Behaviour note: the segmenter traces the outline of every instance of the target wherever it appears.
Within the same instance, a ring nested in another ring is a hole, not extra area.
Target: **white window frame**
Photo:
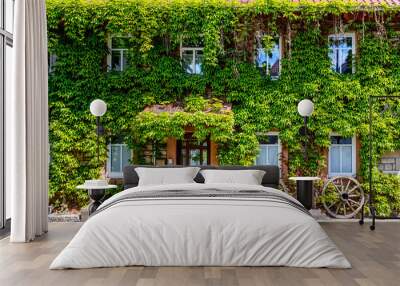
[[[356,54],[357,46],[356,37],[356,33],[354,32],[349,32],[345,33],[331,34],[328,36],[328,44],[329,46],[329,41],[331,38],[344,37],[351,37],[352,39],[352,73],[354,73],[356,72],[355,61],[354,61]],[[328,46],[328,49],[331,50],[331,48],[332,47]],[[343,74],[341,71],[340,74]]]
[[[278,166],[281,171],[282,161],[282,146],[279,134],[280,133],[276,131],[272,131],[270,132],[262,133],[258,133],[255,135],[266,136],[278,136],[278,144],[277,142],[278,148]],[[259,142],[259,150],[261,146],[267,146],[276,145],[274,144],[260,144]],[[255,158],[254,163],[254,165],[257,165],[257,158]]]
[[[352,172],[348,173],[349,172],[332,172],[331,170],[331,166],[330,161],[331,163],[331,150],[332,144],[330,145],[328,155],[328,177],[343,176],[348,176],[355,177],[356,175],[356,162],[357,156],[356,151],[356,137],[355,135],[351,137],[352,143],[351,142],[352,152]],[[329,137],[330,140],[332,136],[337,136],[346,137],[341,135],[337,133],[331,133]],[[350,146],[350,144],[333,144],[336,146]],[[341,162],[342,158],[340,158],[340,164],[341,166]]]
[[[123,147],[127,147],[127,144],[120,143],[116,144],[110,143],[109,145],[108,143],[108,148],[107,167],[107,177],[109,178],[113,178],[117,179],[119,178],[123,178],[123,174],[122,157],[122,153]],[[120,147],[120,159],[121,157],[120,164],[120,168],[121,172],[112,172],[111,169],[111,153],[112,147],[114,147],[116,146]],[[132,150],[131,152],[131,157],[132,155]]]
[[[13,40],[13,33],[15,29],[14,25],[13,25],[15,13],[15,1],[6,1],[13,6],[11,7],[7,5],[7,8],[11,8],[12,12],[12,20],[8,21],[10,14],[6,12],[11,11],[6,8],[6,3],[4,0],[0,0],[0,11],[1,15],[0,28],[0,99],[0,117],[3,119],[0,123],[0,227],[9,230],[9,222],[11,215],[11,208],[10,199],[11,197],[10,188],[7,188],[7,180],[5,180],[6,169],[5,162],[5,155],[7,151],[4,144],[7,140],[8,128],[5,128],[8,115],[7,103],[10,95],[7,91],[11,91],[8,78],[9,73],[8,72],[9,60],[11,60],[11,70],[15,62],[14,56],[12,58]],[[12,25],[12,27],[8,27],[7,23]],[[11,52],[11,56],[7,53]]]
[[[187,73],[189,74],[194,75],[202,75],[203,73],[203,61],[202,64],[202,68],[200,72],[201,73],[196,73],[196,55],[198,51],[203,51],[204,49],[204,47],[197,47],[183,46],[182,40],[181,38],[180,45],[180,55],[181,63],[182,65],[183,55],[184,51],[191,51],[193,52],[192,63],[191,62],[192,70],[195,72],[191,73]],[[204,60],[204,57],[203,58]],[[186,70],[185,71],[186,73]]]
[[[127,56],[128,48],[122,49],[118,48],[120,49],[115,48],[114,50],[112,47],[112,38],[116,37],[117,38],[131,38],[131,35],[113,35],[108,37],[108,42],[107,44],[110,51],[110,52],[107,56],[107,62],[108,70],[110,71],[114,70],[112,68],[112,55],[113,51],[119,51],[120,53],[120,64],[121,70],[118,72],[121,72],[125,70],[123,59],[124,56]]]
[[[279,57],[280,55],[279,62],[279,72],[278,76],[271,76],[269,70],[268,72],[268,69],[266,74],[268,77],[269,75],[272,80],[278,80],[281,74],[282,67],[283,49],[282,45],[283,43],[283,39],[282,35],[279,35]],[[257,56],[260,49],[264,49],[256,47],[256,52],[253,58],[254,66],[255,64],[258,69],[257,64]],[[268,67],[268,63],[267,61],[267,65]],[[267,60],[268,62],[268,57]]]

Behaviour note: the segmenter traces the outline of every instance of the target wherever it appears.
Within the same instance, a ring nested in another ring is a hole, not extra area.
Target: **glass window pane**
[[[342,144],[352,144],[352,138],[350,137],[335,136],[331,136],[331,144],[337,144],[335,145]]]
[[[196,166],[200,165],[200,150],[198,149],[191,149],[190,152],[190,156],[189,165],[192,166]]]
[[[342,155],[342,172],[345,173],[352,173],[352,147],[350,146],[343,146],[341,147]]]
[[[331,66],[333,70],[339,73],[352,73],[352,55],[353,41],[352,37],[346,36],[347,37],[341,36],[330,36],[329,39],[329,57],[331,61]]]
[[[112,51],[111,62],[111,68],[112,70],[121,71],[121,55],[120,51]]]
[[[5,28],[7,32],[13,33],[13,29],[14,13],[14,0],[5,0]]]
[[[122,171],[120,167],[121,159],[121,151],[120,153],[121,147],[118,145],[112,145],[111,148],[111,155],[111,172],[115,172],[117,173]]]
[[[6,44],[5,55],[5,98],[10,98],[12,90],[12,86],[11,84],[12,80],[11,78],[14,60],[13,59],[12,47]],[[10,218],[11,216],[11,189],[9,188],[5,188],[6,198],[5,211],[6,219]]]
[[[330,151],[330,159],[329,163],[330,167],[330,172],[333,173],[339,173],[341,172],[340,163],[340,155],[341,157],[340,151],[340,147],[338,146],[331,146]]]
[[[338,136],[332,136],[330,137],[331,141],[331,144],[338,144],[338,141],[340,137]]]
[[[267,56],[264,49],[262,48],[258,48],[257,50],[256,63],[256,67],[266,69],[267,63]]]
[[[353,44],[352,41],[352,37],[346,37],[345,43],[345,47],[349,49],[351,49]]]
[[[269,72],[271,76],[279,76],[280,68],[280,56],[279,41],[274,47],[269,55]]]
[[[346,138],[344,137],[340,137],[339,142],[339,144],[352,144],[352,138],[350,137]]]
[[[337,54],[338,50],[336,49],[330,49],[329,52],[329,57],[331,61],[331,69],[337,72],[341,72],[340,71],[338,67],[337,58]]]
[[[346,38],[341,36],[337,36],[339,37],[336,37],[336,44],[338,48],[343,49],[341,48],[346,48]]]
[[[341,53],[341,61],[340,59],[341,65],[341,72],[344,73],[351,73],[352,71],[352,50],[348,49],[344,49]]]
[[[278,37],[275,41],[275,45],[273,46],[271,50],[266,53],[265,49],[261,47],[257,48],[256,58],[255,63],[257,68],[258,68],[263,72],[268,74],[273,77],[278,77],[280,72],[280,48],[279,39]]]
[[[269,135],[268,138],[268,143],[266,144],[278,144],[278,136],[276,135]]]
[[[352,138],[350,137],[335,136],[331,136],[331,144],[352,144]]]
[[[264,145],[260,145],[260,150],[259,154],[256,159],[256,165],[279,165],[279,146],[277,145],[270,145],[262,144]]]
[[[187,73],[192,74],[194,73],[193,66],[193,51],[191,50],[186,50],[182,52],[182,65],[184,69]]]
[[[259,140],[260,144],[269,144],[271,145],[278,144],[278,139],[279,139],[278,135],[260,135],[259,138],[260,136]]]
[[[11,77],[13,65],[13,52],[12,54],[13,49],[11,46],[7,45],[6,44],[5,57],[5,65],[6,63],[5,70],[5,96],[8,97],[10,96],[11,92]]]
[[[207,150],[203,150],[203,160],[202,165],[207,165],[208,163],[208,152]]]
[[[130,165],[131,155],[131,151],[127,145],[123,145],[125,146],[122,146],[122,167],[123,169],[126,166]],[[120,170],[122,171],[124,169]]]
[[[203,55],[203,51],[199,50],[197,50],[195,56],[195,74],[202,74]]]
[[[268,151],[268,165],[278,165],[278,146],[276,145],[271,145],[273,146],[269,146]]]
[[[264,145],[260,145],[260,150],[258,155],[256,159],[256,165],[267,165],[268,147]]]

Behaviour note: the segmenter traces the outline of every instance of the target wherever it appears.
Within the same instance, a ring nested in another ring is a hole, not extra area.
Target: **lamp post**
[[[87,190],[89,196],[91,200],[88,209],[90,215],[94,213],[101,204],[104,198],[106,190],[109,189],[116,188],[116,186],[108,184],[107,180],[101,179],[97,179],[93,180],[86,180],[84,184],[76,187],[79,189]],[[100,117],[106,113],[107,109],[107,105],[104,101],[99,99],[96,99],[91,102],[90,107],[90,111],[92,115],[96,116],[96,123],[97,145],[97,159],[98,167],[100,167],[100,144],[99,139],[104,133],[104,129],[100,122]]]
[[[313,181],[319,180],[321,178],[315,177],[298,176],[300,177],[289,177],[290,180],[296,181],[297,193],[297,198],[303,205],[308,210],[312,209],[313,203]],[[304,143],[304,161],[306,162],[308,161],[307,150],[307,125],[308,117],[310,117],[314,110],[314,105],[312,101],[308,99],[303,99],[305,100],[300,101],[298,105],[298,112],[304,119],[304,126],[300,130],[300,135],[305,135],[306,139]]]
[[[304,99],[299,102],[297,109],[298,109],[298,113],[304,118],[304,126],[301,131],[302,135],[306,136],[307,137],[307,126],[308,119],[312,114],[314,110],[314,105],[312,101],[308,99]],[[306,161],[308,160],[307,149],[307,138],[306,138],[304,145],[304,160]]]
[[[104,129],[102,125],[100,123],[100,117],[104,115],[105,114],[107,110],[107,106],[105,102],[104,101],[99,99],[96,99],[90,103],[90,111],[92,115],[96,116],[96,124],[97,144],[97,159],[98,165],[100,165],[99,152],[99,137],[103,135],[104,133]]]

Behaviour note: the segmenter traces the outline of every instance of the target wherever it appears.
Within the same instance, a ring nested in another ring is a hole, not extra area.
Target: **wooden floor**
[[[27,244],[10,244],[7,239],[0,240],[0,286],[16,286],[20,285],[35,286],[54,285],[52,286],[99,285],[173,286],[190,285],[202,286],[211,285],[241,286],[284,285],[296,286],[301,285],[369,285],[380,285],[385,286],[400,285],[400,223],[383,222],[378,224],[376,232],[371,232],[367,225],[361,226],[355,223],[322,223],[323,227],[351,262],[353,266],[351,270],[328,269],[307,269],[280,267],[137,267],[79,270],[48,270],[48,266],[81,226],[79,223],[52,223],[48,234],[35,242]]]

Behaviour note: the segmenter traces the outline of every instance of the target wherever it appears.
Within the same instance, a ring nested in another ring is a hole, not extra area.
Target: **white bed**
[[[288,195],[278,190],[261,186],[233,184],[203,184],[193,183],[158,186],[147,186],[131,188],[116,195],[103,203],[96,214],[87,221],[68,245],[51,264],[50,269],[108,267],[135,265],[156,266],[277,266],[351,268],[350,263],[313,218],[298,206],[298,202]],[[153,194],[165,192],[179,190],[174,196],[146,197],[146,192]],[[241,196],[231,195],[223,196],[213,195],[217,192],[235,193],[240,191]],[[260,197],[251,195],[253,190],[265,192]],[[211,195],[190,196],[194,192]]]

